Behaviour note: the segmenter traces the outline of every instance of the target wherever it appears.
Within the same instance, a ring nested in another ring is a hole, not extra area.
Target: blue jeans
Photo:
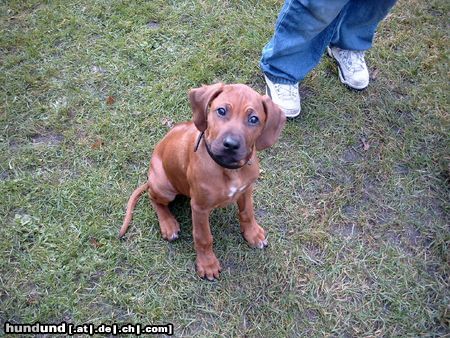
[[[371,47],[375,31],[379,23],[387,14],[397,0],[286,0],[277,20],[273,37],[263,49],[260,65],[262,70],[272,82],[286,84],[294,84],[304,79],[309,72],[318,64],[325,49],[328,45],[348,50],[366,50]]]

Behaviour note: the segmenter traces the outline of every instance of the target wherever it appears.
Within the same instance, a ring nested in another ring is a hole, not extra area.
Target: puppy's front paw
[[[244,230],[242,234],[244,238],[248,243],[251,247],[256,248],[262,249],[268,246],[268,242],[265,236],[265,232],[264,229],[257,224],[254,225]]]
[[[218,278],[220,274],[221,268],[220,264],[218,260],[214,254],[207,255],[198,255],[196,261],[196,265],[197,273],[201,278],[205,278],[211,281]]]

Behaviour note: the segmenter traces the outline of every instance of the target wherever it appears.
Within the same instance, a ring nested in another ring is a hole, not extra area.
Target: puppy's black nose
[[[223,145],[226,149],[231,150],[235,150],[239,149],[240,145],[240,140],[237,138],[231,135],[227,135],[224,139],[223,141]]]

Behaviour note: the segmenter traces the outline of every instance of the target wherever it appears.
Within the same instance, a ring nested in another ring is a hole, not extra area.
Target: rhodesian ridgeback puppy
[[[213,242],[209,222],[209,215],[214,208],[223,207],[235,202],[238,204],[241,233],[250,246],[263,249],[267,244],[264,229],[255,221],[252,196],[253,185],[259,175],[259,163],[255,152],[272,146],[278,138],[286,120],[285,115],[275,103],[266,95],[262,96],[247,86],[239,84],[227,85],[220,83],[193,89],[189,93],[189,98],[193,113],[193,122],[177,124],[157,145],[152,156],[147,181],[133,192],[128,202],[126,214],[119,236],[122,237],[126,232],[132,217],[132,212],[140,195],[147,190],[158,217],[162,237],[169,241],[177,239],[180,229],[179,224],[168,208],[168,204],[179,194],[190,197],[194,244],[197,256],[196,261],[197,272],[200,277],[212,280],[219,277],[221,266],[213,251]]]

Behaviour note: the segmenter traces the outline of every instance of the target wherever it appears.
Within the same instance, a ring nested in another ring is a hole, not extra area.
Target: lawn
[[[373,49],[366,55],[372,76],[370,87],[363,92],[350,91],[339,83],[335,63],[326,56],[301,85],[302,116],[288,121],[278,144],[260,153],[262,171],[254,196],[257,219],[268,232],[269,247],[263,251],[249,248],[240,235],[236,207],[214,210],[211,220],[215,251],[224,269],[219,280],[211,283],[196,277],[189,204],[185,197],[175,201],[173,209],[183,229],[180,238],[171,244],[161,239],[156,216],[145,195],[136,207],[133,223],[123,241],[117,239],[129,195],[145,179],[152,149],[173,124],[192,118],[186,94],[190,88],[217,82],[246,83],[263,94],[265,84],[259,68],[260,51],[271,35],[282,1],[203,0],[149,1],[10,1],[0,3],[0,78],[1,82],[0,132],[0,336],[5,323],[111,323],[173,324],[175,336],[306,337],[441,336],[450,333],[449,250],[449,72],[448,1],[401,0],[378,30]]]

